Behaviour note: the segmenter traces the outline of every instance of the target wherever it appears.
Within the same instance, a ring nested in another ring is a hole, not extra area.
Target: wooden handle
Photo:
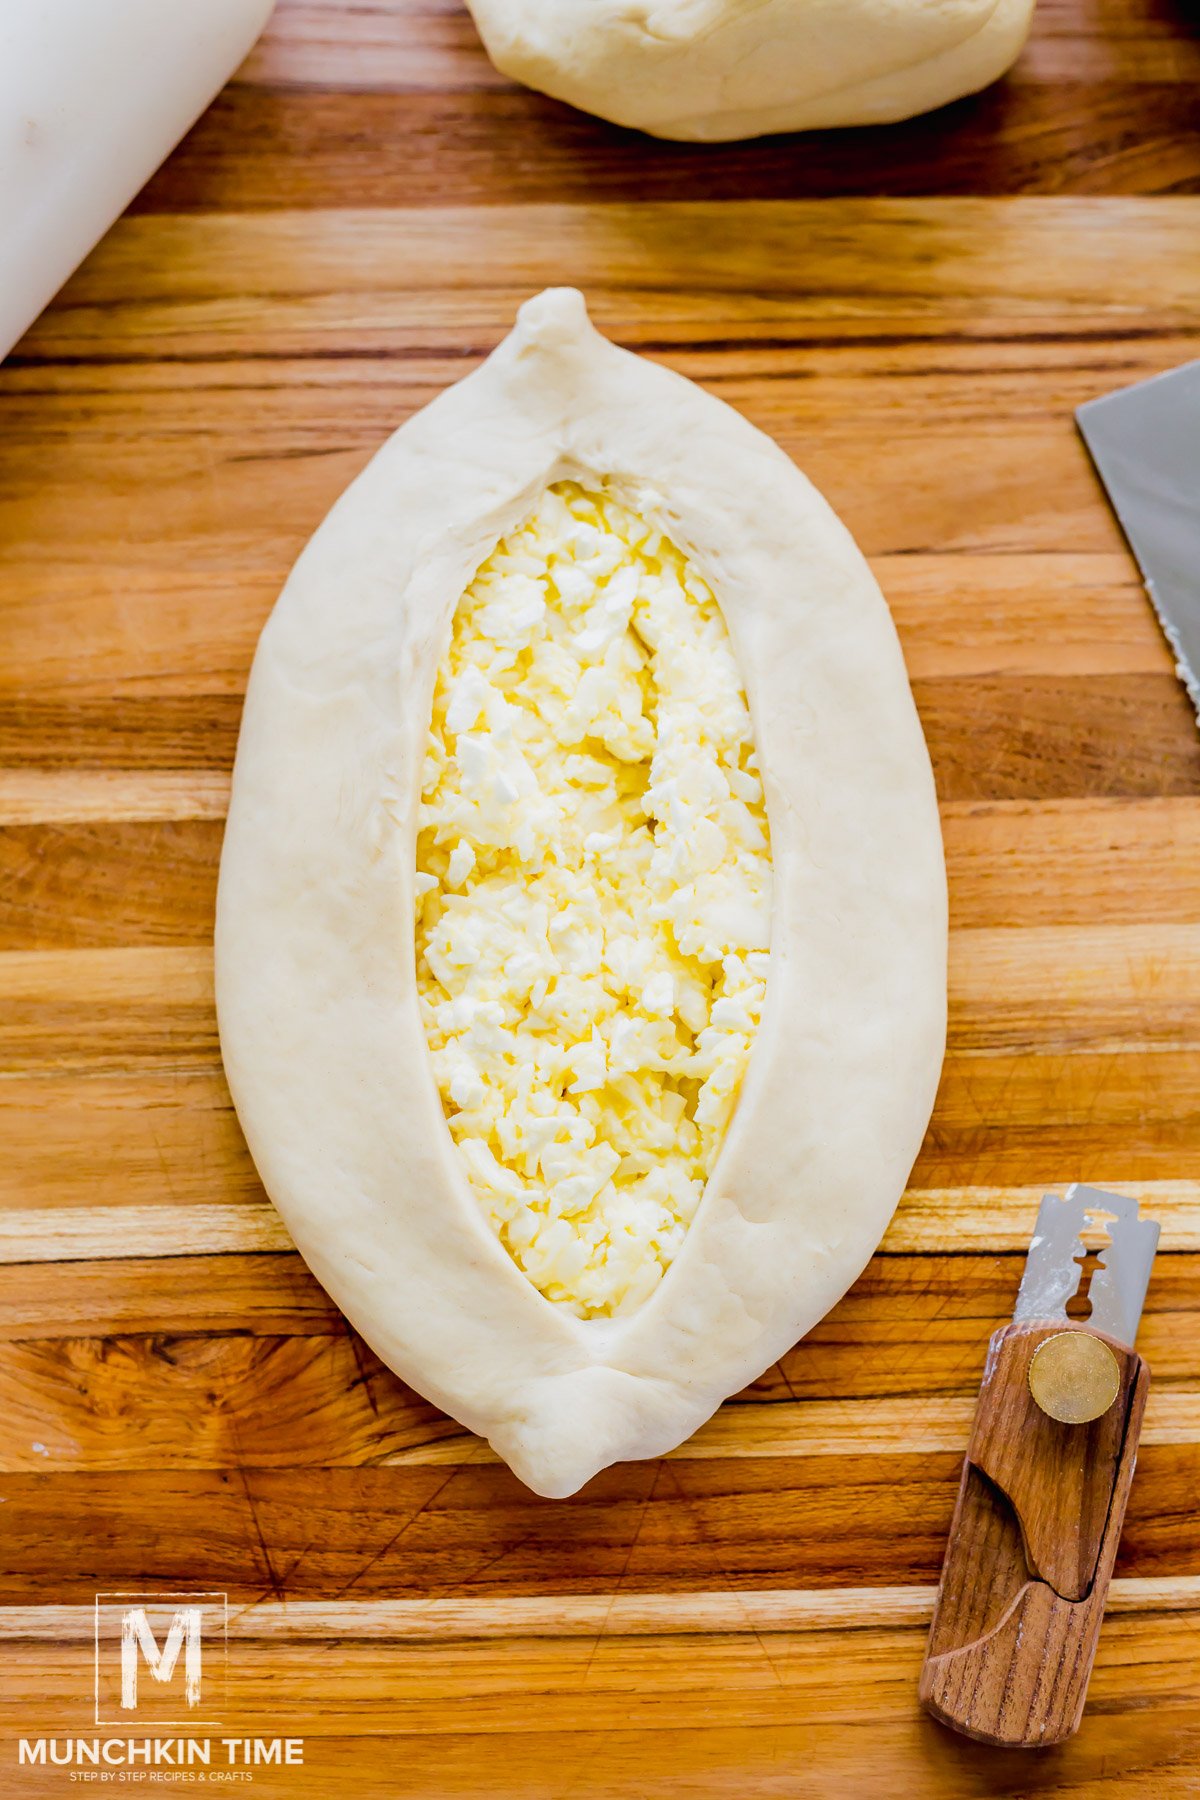
[[[1034,1747],[1058,1743],[1078,1729],[1134,1469],[1149,1380],[1149,1368],[1135,1351],[1084,1326],[1059,1323],[1010,1324],[992,1337],[946,1554],[920,1687],[921,1702],[938,1720],[975,1739],[1001,1746]],[[1118,1365],[1119,1385],[1112,1406],[1088,1424],[1064,1424],[1042,1412],[1029,1389],[1032,1356],[1046,1340],[1068,1332],[1083,1332],[1109,1346]]]

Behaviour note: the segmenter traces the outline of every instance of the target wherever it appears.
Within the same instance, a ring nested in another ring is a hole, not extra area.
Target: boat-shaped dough
[[[1035,0],[755,0],[663,0],[651,7],[643,0],[467,0],[495,66],[518,81],[613,122],[666,138],[715,142],[793,130],[885,123],[906,119],[982,89],[1003,74],[1018,57],[1028,32]]]
[[[217,994],[224,1059],[239,1116],[264,1183],[314,1272],[376,1352],[418,1390],[490,1442],[527,1484],[544,1495],[568,1495],[609,1462],[667,1452],[801,1337],[841,1295],[872,1255],[902,1191],[931,1110],[945,1039],[946,900],[940,833],[929,761],[889,613],[861,553],[821,498],[772,441],[686,379],[608,344],[590,325],[579,293],[552,289],[523,306],[516,328],[484,364],[398,430],[338,503],[299,559],[261,637],[247,694],[221,869],[217,916]],[[418,844],[435,689],[462,599],[499,544],[542,506],[588,505],[611,495],[614,519],[644,518],[718,604],[749,704],[771,838],[770,975],[742,1087],[698,1208],[648,1290],[604,1313],[547,1298],[485,1215],[446,1119],[423,1022],[414,937]]]

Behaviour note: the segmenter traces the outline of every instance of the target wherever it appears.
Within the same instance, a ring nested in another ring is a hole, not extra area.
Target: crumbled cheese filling
[[[710,587],[663,533],[606,491],[563,481],[545,491],[531,517],[497,546],[461,598],[435,689],[418,840],[416,941],[420,1005],[438,1089],[472,1189],[502,1244],[542,1294],[582,1317],[626,1314],[646,1300],[681,1247],[729,1124],[761,1014],[768,968],[771,868],[768,829],[749,713],[723,620]]]

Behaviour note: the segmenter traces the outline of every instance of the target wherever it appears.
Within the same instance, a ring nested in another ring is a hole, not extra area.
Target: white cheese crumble
[[[711,589],[670,540],[608,492],[564,482],[546,490],[531,517],[497,546],[461,598],[435,689],[417,853],[417,961],[421,1010],[438,1089],[473,1191],[502,1244],[542,1294],[582,1317],[626,1314],[648,1298],[681,1246],[731,1118],[762,1010],[768,967],[771,867],[767,822],[748,709],[723,620]]]

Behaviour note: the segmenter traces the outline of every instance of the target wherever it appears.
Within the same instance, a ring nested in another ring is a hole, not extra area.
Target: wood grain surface
[[[492,71],[457,0],[284,0],[253,58],[0,372],[0,1795],[67,1793],[67,1770],[16,1768],[18,1736],[92,1734],[91,1598],[99,1588],[222,1588],[230,1594],[230,1730],[307,1738],[305,1768],[256,1775],[268,1796],[819,1796],[1196,1795],[1200,1778],[1200,735],[1071,420],[1078,402],[1200,354],[1200,40],[1184,0],[1045,0],[1018,70],[989,93],[907,126],[703,149],[654,144],[517,89]],[[899,624],[943,799],[953,925],[949,1058],[929,1136],[881,1253],[826,1321],[671,1458],[608,1470],[569,1502],[535,1500],[488,1452],[377,1364],[306,1273],[258,1183],[224,1090],[212,1005],[210,944],[217,861],[242,691],[255,639],[295,553],[386,432],[490,350],[530,291],[560,280],[584,286],[603,330],[705,384],[776,436],[828,495],[870,556]],[[988,1335],[1010,1311],[1041,1190],[1077,1178],[1140,1193],[1164,1226],[1140,1341],[1155,1380],[1088,1713],[1072,1744],[1023,1759],[958,1740],[918,1714],[916,1681]]]

